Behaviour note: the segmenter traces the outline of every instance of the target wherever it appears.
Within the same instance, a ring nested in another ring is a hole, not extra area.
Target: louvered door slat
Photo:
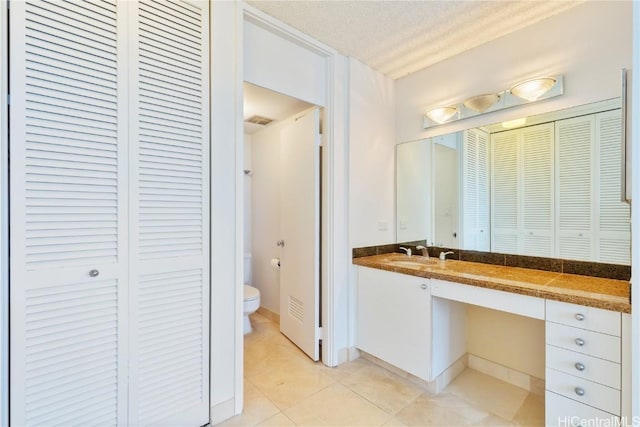
[[[126,336],[122,328],[127,316],[125,306],[127,244],[125,238],[126,162],[123,119],[125,103],[120,98],[125,92],[118,66],[120,61],[118,15],[116,1],[106,1],[100,6],[78,0],[69,2],[49,1],[16,2],[11,9],[11,84],[13,96],[11,134],[11,322],[11,418],[14,425],[116,425],[126,423]],[[99,270],[99,277],[90,277],[89,270]]]
[[[556,121],[557,161],[557,174],[558,178],[557,189],[558,211],[558,252],[560,257],[570,259],[592,260],[594,258],[592,253],[594,224],[593,197],[595,163],[594,162],[595,128],[594,115]]]
[[[462,161],[463,191],[462,200],[464,213],[461,234],[461,245],[467,249],[484,250],[489,250],[489,226],[490,222],[489,211],[489,161],[488,157],[489,147],[489,138],[487,133],[479,129],[473,129],[462,132]]]
[[[599,156],[598,169],[598,261],[629,265],[631,261],[631,238],[630,205],[621,201],[620,193],[621,183],[621,167],[622,133],[621,114],[620,109],[596,114],[596,135],[598,143],[598,152]]]
[[[491,154],[492,158],[491,179],[492,193],[491,202],[491,251],[505,253],[518,253],[518,240],[519,226],[518,203],[520,196],[518,173],[520,135],[519,131],[507,131],[491,135]]]
[[[208,109],[207,2],[172,2],[140,1],[136,5],[135,31],[138,35],[138,51],[132,54],[132,83],[136,89],[132,104],[136,121],[130,132],[132,166],[132,259],[130,277],[137,284],[130,294],[133,309],[131,345],[132,354],[130,423],[138,425],[200,425],[208,422],[208,215],[208,158],[209,152]]]
[[[554,165],[553,161],[554,143],[554,123],[540,125],[522,128],[522,145],[521,149],[522,159],[521,185],[522,189],[522,226],[521,230],[522,238],[521,253],[526,255],[550,257],[554,255]]]

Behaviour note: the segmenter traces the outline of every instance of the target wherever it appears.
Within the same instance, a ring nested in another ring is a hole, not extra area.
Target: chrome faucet
[[[428,248],[422,245],[418,245],[417,247],[416,245],[416,250],[421,250],[422,252],[422,256],[428,258],[429,258]]]
[[[454,252],[453,251],[450,251],[446,252],[440,252],[439,257],[439,259],[443,261],[446,260],[446,255],[454,254]]]
[[[412,252],[410,248],[400,247],[399,248],[400,250],[405,252],[408,257],[410,257],[412,254]]]

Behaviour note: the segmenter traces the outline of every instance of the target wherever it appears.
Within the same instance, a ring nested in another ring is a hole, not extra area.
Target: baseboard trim
[[[210,425],[213,426],[222,422],[236,415],[235,412],[235,398],[230,399],[215,405],[211,406],[210,413]]]
[[[262,306],[260,306],[257,311],[257,313],[267,318],[271,321],[279,325],[280,323],[280,315]]]
[[[537,395],[544,395],[545,383],[543,379],[538,378],[526,373],[522,372],[472,354],[468,354],[468,367],[477,371],[498,379],[528,391]]]

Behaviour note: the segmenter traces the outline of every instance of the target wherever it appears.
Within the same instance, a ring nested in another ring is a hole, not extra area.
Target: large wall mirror
[[[429,244],[451,248],[623,264],[630,264],[630,205],[623,200],[622,122],[620,98],[466,130],[446,135],[399,144],[396,149],[397,220],[396,229],[398,242],[426,239]]]

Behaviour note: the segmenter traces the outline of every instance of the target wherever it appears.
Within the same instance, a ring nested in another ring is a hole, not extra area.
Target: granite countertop
[[[630,286],[628,281],[601,278],[507,266],[452,260],[441,261],[436,258],[427,259],[420,256],[407,257],[403,254],[390,253],[386,254],[363,257],[353,259],[353,264],[421,277],[437,279],[559,301],[627,313],[631,313],[630,294]]]

